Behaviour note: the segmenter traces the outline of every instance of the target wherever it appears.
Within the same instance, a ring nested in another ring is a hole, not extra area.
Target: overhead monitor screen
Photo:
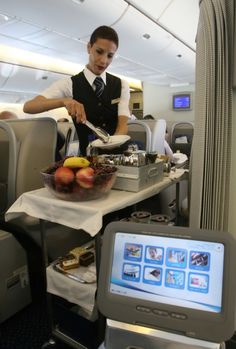
[[[173,95],[173,109],[176,110],[190,110],[191,108],[191,94],[180,94],[178,95]]]
[[[224,245],[221,243],[160,236],[144,235],[140,234],[117,232],[115,236],[109,291],[114,294],[125,297],[129,297],[188,308],[211,312],[220,313],[222,309],[222,293],[223,277],[224,255]]]

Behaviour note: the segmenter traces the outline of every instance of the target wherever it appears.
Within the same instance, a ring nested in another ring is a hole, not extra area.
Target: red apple
[[[76,174],[76,180],[79,185],[84,188],[91,188],[93,187],[94,177],[94,169],[90,167],[85,167],[87,168],[82,168],[77,171]]]
[[[67,185],[73,182],[75,175],[74,177],[74,173],[70,168],[64,167],[59,167],[55,172],[54,174],[55,180],[57,184],[62,184]]]

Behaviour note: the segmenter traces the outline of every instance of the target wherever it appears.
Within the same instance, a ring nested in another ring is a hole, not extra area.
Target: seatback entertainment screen
[[[178,306],[213,312],[221,312],[222,304],[222,296],[224,253],[224,245],[220,243],[203,241],[151,236],[116,232],[115,239],[111,276],[110,283],[110,292],[119,294],[121,296],[143,299],[161,303],[171,304]]]
[[[97,301],[98,307],[101,313],[110,319],[136,325],[159,329],[180,334],[191,337],[219,343],[232,337],[236,327],[235,315],[236,299],[236,280],[235,276],[236,254],[236,242],[233,233],[186,227],[164,226],[160,224],[150,224],[127,222],[113,222],[108,224],[103,234],[101,262],[99,273]]]

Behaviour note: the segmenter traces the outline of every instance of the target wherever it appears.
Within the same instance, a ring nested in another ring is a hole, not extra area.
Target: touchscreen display
[[[220,243],[159,236],[126,233],[118,232],[115,236],[111,278],[110,281],[110,292],[122,296],[126,296],[139,299],[148,300],[154,302],[219,313],[222,308],[222,289],[223,279],[224,245]]]

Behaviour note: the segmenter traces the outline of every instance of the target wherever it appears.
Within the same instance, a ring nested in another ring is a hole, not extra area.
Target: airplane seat
[[[173,150],[166,140],[166,136],[167,124],[164,119],[157,119],[155,123],[152,128],[152,140],[151,151],[156,151],[160,154],[165,154],[169,156],[170,160],[173,159]],[[175,206],[176,194],[176,190],[175,186],[166,189],[159,193],[159,197],[161,209],[162,213],[168,215],[172,220],[176,217]],[[180,187],[180,213],[184,218],[188,218],[186,213],[188,209],[188,202],[185,198],[187,197],[188,187],[188,180],[181,182]]]
[[[18,144],[15,135],[13,131],[5,121],[0,121],[0,161],[1,165],[0,178],[0,214],[1,220],[4,213],[9,206],[14,202],[15,194],[15,183],[16,163],[18,151]]]
[[[79,154],[79,142],[77,133],[75,127],[73,123],[70,123],[70,127],[69,127],[65,136],[64,155],[64,156],[71,155],[69,156],[74,156]]]
[[[193,137],[194,131],[194,126],[193,122],[183,121],[181,121],[173,124],[171,130],[171,146],[174,152],[178,150],[182,153],[186,154],[189,158],[190,156]]]
[[[151,132],[150,127],[146,123],[141,120],[129,120],[128,123],[128,134],[129,136],[130,134],[131,140],[139,142],[142,144],[147,152],[150,152],[151,148]]]
[[[66,137],[66,135],[68,131],[68,128],[69,130],[72,126],[73,128],[73,122],[69,121],[67,122],[57,122],[57,129],[61,132],[62,132],[65,137]]]
[[[8,145],[9,149],[8,156],[4,156],[4,161],[1,166],[6,169],[8,164],[7,187],[7,204],[0,204],[5,207],[2,213],[2,226],[13,234],[17,238],[28,247],[32,241],[32,245],[37,246],[41,249],[40,230],[39,219],[25,215],[18,219],[8,222],[4,222],[4,213],[11,205],[22,193],[43,187],[43,181],[40,174],[41,170],[54,163],[55,150],[57,135],[57,125],[54,119],[42,117],[44,118],[23,119],[0,121],[0,129],[6,131],[0,133],[0,144],[8,138]],[[67,248],[78,246],[81,240],[84,242],[83,233],[77,234],[74,229],[51,223],[52,224],[48,224],[47,235],[47,240],[51,242],[48,247],[48,256],[50,260],[68,252]],[[2,196],[0,201],[2,203]]]
[[[58,132],[63,136],[64,140],[64,144],[62,147],[59,151],[62,159],[66,156],[67,149],[68,147],[68,143],[70,140],[70,136],[72,132],[72,128],[74,127],[72,122],[58,122],[57,125]]]
[[[3,164],[5,164],[5,166],[2,166],[1,164],[0,178],[0,198],[1,196],[0,205],[0,212],[4,212],[7,206],[7,184],[8,170],[9,156],[8,151],[9,153],[9,143],[6,141],[1,141],[0,144],[0,163]],[[0,132],[2,132],[2,129],[0,129]],[[6,160],[5,158],[6,156]]]
[[[0,229],[0,273],[1,277],[0,290],[0,324],[14,315],[25,307],[30,304],[32,300],[31,295],[31,290],[30,286],[26,252],[13,235],[6,231]]]
[[[40,188],[43,186],[43,181],[40,172],[54,162],[54,158],[56,137],[56,125],[52,119],[41,118],[39,119],[31,119],[17,120],[8,124],[13,128],[13,129],[20,144],[20,148],[18,153],[16,182],[15,189],[16,187],[16,199],[24,192]]]
[[[73,130],[73,126],[74,128],[73,124],[70,128],[68,128],[65,139],[64,150],[64,156],[68,155],[67,154],[68,147],[70,142]]]
[[[23,226],[22,222],[6,223],[4,219],[4,215],[7,210],[22,193],[43,187],[43,182],[40,173],[41,170],[54,162],[54,158],[56,137],[56,124],[54,120],[50,118],[36,118],[32,119],[15,119],[0,121],[0,158],[2,170],[0,177],[2,194],[0,198],[1,216],[0,225],[6,230],[12,233],[17,239],[20,235],[16,233],[20,229],[23,234],[34,241],[34,234]],[[38,222],[35,219],[35,224]]]

